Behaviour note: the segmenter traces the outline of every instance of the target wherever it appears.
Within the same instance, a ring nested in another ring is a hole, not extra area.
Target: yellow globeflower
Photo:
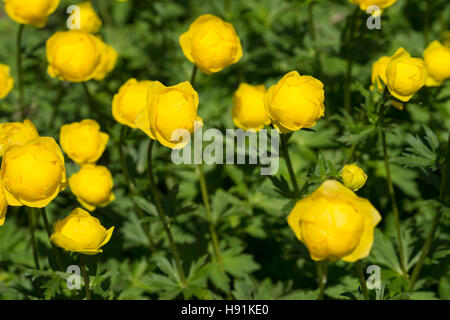
[[[56,10],[61,0],[2,0],[5,4],[5,10],[9,17],[13,20],[21,24],[26,24],[33,25],[40,28],[45,26],[49,16]]]
[[[102,26],[102,21],[94,9],[91,2],[90,1],[86,1],[79,4],[78,5],[80,9],[80,30],[91,33],[96,33],[99,31]]]
[[[354,191],[356,191],[363,187],[367,180],[367,176],[363,170],[354,163],[355,164],[349,164],[344,166],[342,170],[341,175],[344,185]]]
[[[266,111],[272,122],[275,128],[279,129],[282,133],[286,133],[299,130],[303,128],[309,128],[314,126],[319,118],[323,117],[325,109],[323,84],[318,80],[310,76],[302,76],[296,71],[292,71],[287,74],[276,84],[270,87],[265,96],[265,105]]]
[[[115,199],[113,192],[112,194],[113,184],[113,179],[109,170],[105,166],[89,165],[83,165],[78,173],[73,174],[69,179],[69,185],[71,190],[81,204],[89,211],[94,211],[98,207],[103,207],[107,205]]]
[[[2,226],[4,224],[7,211],[7,207],[8,205],[4,192],[3,187],[0,183],[0,226]]]
[[[434,41],[428,45],[423,54],[426,68],[427,69],[428,77],[426,82],[426,86],[437,86],[441,85],[444,81],[450,78],[450,48],[444,46],[438,41]]]
[[[264,98],[266,91],[266,89],[264,85],[253,86],[246,83],[242,83],[234,94],[233,99],[233,106],[231,111],[234,124],[238,127],[244,130],[255,130],[257,131],[261,129],[266,125],[270,124],[270,120],[266,112],[264,105]]]
[[[101,63],[98,68],[96,75],[92,78],[98,81],[103,80],[115,67],[117,62],[118,56],[118,54],[116,50],[111,46],[107,44],[104,45],[106,45],[105,49],[107,49],[103,52],[103,56],[101,62]]]
[[[47,69],[49,76],[71,82],[84,82],[104,75],[106,70],[112,65],[109,59],[113,56],[109,47],[98,37],[88,33],[74,29],[74,30],[58,32],[51,36],[46,43],[46,54],[49,65]]]
[[[24,144],[30,140],[39,137],[38,132],[33,124],[30,120],[27,119],[22,122],[18,122],[0,123],[0,158],[7,149],[13,146],[19,146]]]
[[[114,228],[114,226],[107,230],[103,227],[98,219],[92,216],[86,211],[80,208],[76,208],[64,220],[59,220],[53,224],[54,233],[51,235],[50,239],[55,245],[64,249],[67,251],[76,252],[88,255],[94,255],[102,252],[101,247],[110,241]]]
[[[118,93],[114,95],[112,106],[112,113],[115,120],[123,125],[128,126],[132,128],[136,128],[135,122],[138,115],[147,105],[147,98],[148,90],[154,81],[146,80],[137,82],[133,77],[120,87]]]
[[[288,217],[288,224],[294,232],[299,240],[305,244],[309,251],[311,258],[316,261],[328,259],[334,261],[341,259],[345,261],[352,262],[368,256],[373,242],[374,227],[381,221],[381,216],[368,200],[357,196],[354,192],[344,186],[339,181],[327,180],[319,188],[310,195],[298,201]]]
[[[201,126],[202,119],[197,115],[197,111],[199,102],[197,93],[188,81],[173,86],[167,87],[158,81],[155,81],[148,90],[148,99],[146,107],[141,111],[136,120],[136,126],[147,134],[150,138],[158,140],[162,144],[170,148],[177,149],[184,147],[189,142],[183,134],[185,132],[193,133],[195,129],[195,122],[198,121]]]
[[[391,58],[387,56],[383,56],[375,62],[372,66],[371,80],[372,84],[371,89],[373,91],[375,84],[380,92],[384,87],[387,82],[386,75],[386,70]]]
[[[37,137],[20,146],[15,146],[8,149],[4,154],[1,169],[1,179],[8,204],[14,206],[21,206],[36,207],[41,208],[47,206],[67,185],[65,164],[63,155],[59,147],[53,138],[47,137]]]
[[[95,120],[85,119],[80,122],[76,122],[62,126],[60,132],[60,143],[63,150],[73,161],[80,165],[85,164],[91,164],[97,162],[103,153],[109,140],[109,135],[100,131],[100,125]]]
[[[210,14],[204,14],[197,18],[190,26],[188,30],[180,36],[179,41],[183,52],[187,59],[196,65],[203,73],[208,74],[219,72],[228,66],[237,62],[242,56],[242,49],[240,40],[235,31],[234,27],[229,23],[225,22],[218,17]]]
[[[361,9],[362,10],[366,11],[369,6],[375,5],[379,7],[380,9],[384,9],[394,4],[397,0],[348,0],[352,3],[358,5]]]
[[[411,58],[410,54],[400,47],[391,58],[386,71],[387,83],[388,88],[391,94],[398,99],[404,102],[408,102],[418,90],[423,87],[427,78],[427,74],[424,62],[422,59],[416,58]]]
[[[0,64],[0,99],[2,99],[6,97],[13,88],[14,83],[14,79],[10,76],[10,69],[7,65]]]

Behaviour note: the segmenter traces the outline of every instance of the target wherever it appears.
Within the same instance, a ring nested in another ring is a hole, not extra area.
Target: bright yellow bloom
[[[64,220],[59,220],[53,224],[54,233],[51,235],[50,239],[55,245],[64,249],[67,251],[76,252],[88,255],[94,255],[103,252],[101,247],[108,243],[113,233],[114,226],[107,230],[103,227],[98,219],[92,216],[86,211],[80,208],[76,208]]]
[[[7,211],[7,207],[8,205],[4,192],[3,187],[0,183],[0,226],[2,226],[4,224]]]
[[[22,122],[18,122],[0,123],[0,158],[7,149],[13,146],[19,146],[24,144],[30,140],[39,137],[38,132],[33,124],[30,120],[27,119]]]
[[[103,207],[107,205],[115,199],[113,192],[112,194],[113,184],[113,179],[109,170],[105,166],[89,165],[83,165],[78,173],[73,174],[69,179],[69,185],[71,190],[81,204],[89,211],[94,211],[98,207]]]
[[[427,70],[428,76],[426,86],[437,86],[441,85],[444,81],[450,78],[450,48],[444,46],[438,41],[432,41],[428,46],[423,53],[425,64]]]
[[[45,26],[49,16],[56,10],[61,0],[3,0],[5,3],[5,10],[9,17],[16,22],[22,24],[26,24],[33,25],[40,28]]]
[[[49,76],[71,82],[82,82],[94,79],[100,78],[105,75],[105,70],[108,70],[114,62],[114,54],[108,46],[98,37],[88,33],[74,29],[53,34],[46,42],[46,54],[49,65],[47,69]]]
[[[10,69],[7,65],[0,64],[0,99],[2,99],[6,97],[13,88],[14,84],[14,80],[10,75]]]
[[[184,147],[189,141],[184,139],[184,135],[180,134],[180,131],[193,133],[196,128],[194,126],[197,120],[201,126],[202,119],[197,115],[197,111],[199,102],[197,93],[189,82],[183,82],[173,86],[167,87],[158,81],[155,81],[149,89],[147,105],[139,114],[136,121],[136,126],[147,134],[151,139],[155,139],[165,146],[174,149],[178,149]]]
[[[349,262],[353,262],[368,256],[372,247],[374,230],[375,226],[380,222],[381,218],[379,213],[367,199],[358,197],[355,193],[336,180],[327,180],[319,188],[310,195],[298,201],[288,217],[288,224],[294,232],[299,240],[305,244],[309,251],[311,258],[316,261],[328,259],[334,261],[341,259]]]
[[[62,126],[60,132],[60,143],[63,150],[73,161],[80,165],[85,164],[91,164],[97,162],[103,153],[109,140],[109,135],[100,131],[100,125],[95,120],[85,119],[80,122],[76,122]]]
[[[238,127],[244,130],[253,130],[257,131],[261,129],[266,125],[270,124],[270,120],[266,112],[264,105],[264,98],[266,91],[266,89],[264,85],[253,86],[246,83],[242,83],[233,95],[233,106],[231,111],[234,124]]]
[[[397,0],[348,0],[352,3],[358,5],[361,9],[362,10],[366,11],[369,6],[375,5],[379,7],[380,9],[384,9],[394,4]]]
[[[41,208],[46,206],[67,186],[66,172],[63,154],[54,139],[49,137],[37,137],[20,146],[14,146],[5,151],[1,168],[1,179],[8,204],[14,206],[21,206],[36,207]]]
[[[363,187],[367,180],[367,176],[365,172],[359,167],[354,163],[353,164],[349,164],[344,166],[342,170],[341,175],[344,185],[354,191],[356,191]]]
[[[147,105],[147,98],[148,90],[154,81],[146,80],[137,82],[133,77],[120,87],[118,93],[114,95],[112,106],[112,113],[115,120],[123,125],[128,126],[132,128],[136,128],[135,122],[138,115]]]
[[[78,5],[80,9],[80,29],[78,30],[84,31],[90,33],[97,33],[100,29],[102,26],[102,21],[94,9],[91,2],[90,1],[86,1],[79,4]]]
[[[419,58],[411,58],[410,54],[400,47],[392,57],[386,71],[387,83],[388,88],[391,94],[398,99],[404,102],[408,102],[418,90],[424,86],[427,76],[426,68],[423,60]]]
[[[302,76],[296,71],[292,71],[287,74],[276,84],[270,87],[265,97],[265,105],[266,111],[272,122],[275,128],[279,129],[282,133],[286,133],[299,130],[303,128],[309,128],[314,126],[319,118],[323,117],[325,109],[323,84],[318,80],[310,76]]]
[[[107,75],[109,73],[115,68],[117,62],[118,56],[118,54],[116,50],[111,46],[107,44],[106,45],[106,49],[103,53],[102,61],[98,68],[97,74],[92,78],[98,81],[103,80]]]
[[[386,75],[386,70],[391,58],[387,56],[383,56],[375,62],[372,66],[371,80],[372,84],[371,89],[372,91],[374,87],[376,84],[379,91],[383,90],[384,86],[387,82]]]
[[[234,27],[229,23],[225,22],[218,17],[210,14],[204,14],[197,18],[190,26],[188,30],[180,36],[179,41],[183,52],[187,59],[196,65],[203,73],[208,74],[219,72],[228,66],[237,62],[242,56],[242,49],[240,40],[235,31]]]

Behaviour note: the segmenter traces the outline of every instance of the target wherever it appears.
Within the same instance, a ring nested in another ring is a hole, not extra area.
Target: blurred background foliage
[[[206,165],[207,181],[226,271],[222,273],[211,260],[208,227],[199,191],[199,183],[193,166],[171,164],[169,149],[158,146],[154,163],[159,186],[166,195],[165,202],[188,277],[188,288],[180,289],[168,251],[168,244],[151,202],[146,174],[146,148],[149,140],[142,132],[127,130],[127,163],[140,195],[136,201],[147,215],[144,221],[150,223],[157,252],[149,253],[146,238],[122,174],[118,150],[120,125],[112,120],[111,105],[113,95],[128,78],[159,80],[168,86],[190,79],[192,64],[184,57],[177,39],[199,14],[212,13],[233,24],[243,44],[244,56],[238,63],[213,76],[198,75],[196,85],[200,98],[199,114],[204,120],[206,128],[234,128],[231,115],[232,94],[241,82],[270,86],[292,69],[316,77],[324,83],[326,95],[326,117],[314,127],[315,132],[297,131],[291,139],[291,157],[299,181],[311,193],[325,178],[337,176],[353,142],[359,144],[354,157],[369,176],[367,184],[358,194],[369,199],[383,216],[370,257],[364,262],[381,266],[382,289],[375,292],[378,299],[405,298],[401,293],[404,283],[396,253],[392,212],[386,188],[385,172],[377,135],[368,130],[365,115],[372,107],[373,94],[368,92],[372,63],[383,55],[392,55],[401,45],[414,56],[421,56],[426,45],[425,32],[431,40],[443,40],[443,32],[450,29],[450,6],[447,0],[433,0],[432,10],[427,11],[426,0],[399,0],[381,16],[381,30],[368,30],[365,24],[367,13],[360,12],[353,42],[345,41],[346,20],[358,9],[346,0],[200,0],[145,0],[122,2],[98,0],[92,2],[104,22],[100,35],[119,52],[119,59],[115,70],[102,82],[88,82],[99,112],[109,115],[101,127],[111,135],[109,146],[99,162],[113,172],[116,201],[93,212],[105,226],[117,226],[111,241],[104,249],[104,253],[88,259],[94,298],[116,299],[167,298],[303,299],[317,298],[315,267],[306,250],[287,226],[286,217],[294,203],[274,191],[273,180],[259,175],[259,167],[250,165]],[[45,42],[53,32],[66,29],[66,8],[77,1],[62,0],[58,10],[43,30],[26,26],[23,40],[25,94],[29,117],[42,135],[58,138],[60,125],[95,116],[81,85],[52,79],[46,74]],[[0,228],[0,299],[83,298],[83,290],[68,290],[65,284],[68,273],[34,270],[24,209],[10,207],[5,225]],[[410,268],[414,264],[436,210],[437,197],[435,168],[415,168],[400,161],[393,162],[392,173],[401,215],[405,249]],[[409,145],[410,134],[423,138],[429,126],[442,146],[450,128],[450,81],[442,87],[422,89],[402,110],[390,109],[388,138],[391,158],[399,157]],[[446,210],[412,299],[450,299],[449,261],[450,217]],[[338,299],[360,299],[357,276],[350,263],[330,264],[326,297]],[[11,66],[12,76],[16,76],[16,37],[18,25],[8,18],[0,5],[0,62]],[[51,221],[63,218],[79,204],[68,188],[47,207]],[[0,122],[16,121],[18,92],[16,88],[5,100],[0,101]],[[354,60],[351,111],[346,113],[343,106],[345,73],[349,56]],[[41,260],[51,264],[50,247],[40,219],[38,241]],[[276,177],[288,177],[284,162],[280,160],[280,169]],[[68,176],[79,169],[67,158]],[[65,254],[66,265],[74,263],[71,255]],[[316,63],[316,53],[320,55],[321,69]],[[315,42],[311,33],[311,21],[315,29]],[[311,7],[314,21],[307,16]]]

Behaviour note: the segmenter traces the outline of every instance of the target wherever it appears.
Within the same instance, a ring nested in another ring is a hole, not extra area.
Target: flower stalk
[[[21,47],[24,29],[25,25],[20,23],[17,36],[17,46],[16,50],[17,50],[16,54],[17,64],[18,86],[19,94],[19,110],[20,118],[23,120],[25,116],[24,105],[24,89],[23,82],[22,61]]]
[[[89,280],[89,276],[86,270],[86,263],[85,258],[83,254],[80,254],[80,266],[83,276],[85,286],[85,292],[86,300],[91,300],[91,296],[89,288],[90,285]]]
[[[370,297],[368,291],[366,282],[363,271],[362,264],[360,260],[359,260],[354,263],[358,276],[360,283],[362,294],[364,298],[364,300],[370,300]]]
[[[288,148],[288,143],[290,136],[290,134],[281,134],[280,138],[281,142],[281,154],[285,161],[293,187],[294,194],[295,198],[299,198],[300,194],[300,190],[298,184],[292,164]]]
[[[30,242],[32,247],[33,255],[34,260],[36,269],[40,269],[39,259],[38,254],[37,245],[35,236],[34,219],[34,209],[30,207],[27,207],[27,215],[29,227],[30,235]]]

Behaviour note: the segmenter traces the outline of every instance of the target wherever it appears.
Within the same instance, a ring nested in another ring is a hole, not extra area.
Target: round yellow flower
[[[141,111],[136,120],[136,126],[147,134],[150,138],[158,140],[162,144],[170,148],[177,149],[184,147],[189,141],[186,141],[184,136],[180,135],[180,131],[193,133],[195,129],[195,122],[201,123],[202,119],[197,115],[197,111],[199,102],[197,93],[189,82],[183,82],[174,86],[167,87],[158,81],[155,81],[148,90],[148,99],[146,107]]]
[[[47,137],[37,137],[20,146],[14,146],[5,151],[1,168],[1,179],[8,204],[13,206],[44,207],[48,205],[67,185],[65,164],[63,155],[59,147],[53,138]]]
[[[328,259],[332,261],[341,260],[353,262],[368,256],[372,247],[374,228],[381,221],[381,216],[368,200],[357,196],[354,192],[344,186],[339,181],[327,180],[319,188],[310,195],[298,201],[288,217],[288,224],[294,232],[299,240],[305,244],[309,251],[311,258],[316,261]]]
[[[80,9],[80,29],[78,30],[84,31],[90,33],[97,33],[100,29],[102,26],[102,21],[94,9],[91,2],[90,1],[86,1],[79,4],[78,5]]]
[[[136,128],[135,122],[138,115],[147,105],[147,98],[148,90],[154,81],[143,80],[138,82],[136,79],[132,78],[120,87],[118,93],[114,95],[112,106],[112,113],[115,120],[123,125],[128,126],[132,128]]]
[[[428,77],[426,82],[426,86],[437,86],[441,85],[444,81],[450,78],[450,48],[444,46],[438,41],[434,41],[428,45],[423,54],[426,68],[427,69]]]
[[[5,3],[5,10],[9,17],[16,22],[22,24],[26,24],[33,25],[40,28],[45,26],[49,16],[56,10],[61,0],[3,0]]]
[[[427,74],[424,62],[421,58],[411,58],[410,54],[400,47],[391,58],[386,71],[387,83],[388,88],[391,94],[398,99],[404,102],[408,102],[418,90],[423,87],[427,78]]]
[[[60,143],[63,150],[68,156],[71,159],[79,165],[95,163],[102,155],[105,149],[109,139],[109,135],[100,131],[100,125],[94,120],[86,119],[79,122],[63,125],[60,131]]]
[[[111,46],[107,44],[105,44],[105,51],[103,52],[103,56],[96,75],[92,78],[98,81],[102,80],[115,68],[117,61],[118,58],[118,54],[116,50]]]
[[[372,66],[371,81],[372,83],[371,90],[373,90],[376,84],[379,91],[383,90],[384,86],[387,82],[386,75],[386,70],[391,58],[387,56],[383,56],[375,62]]]
[[[270,87],[265,96],[264,100],[266,111],[274,126],[283,133],[300,130],[305,127],[309,128],[314,126],[319,118],[323,117],[325,109],[323,84],[318,80],[310,76],[302,76],[296,71],[292,71],[287,74],[276,84]]]
[[[13,88],[14,84],[14,80],[10,75],[10,69],[7,65],[0,64],[0,99],[2,99],[6,97]]]
[[[229,23],[227,23],[218,17],[210,14],[205,14],[197,18],[190,26],[188,30],[180,36],[179,41],[183,52],[187,59],[196,65],[203,73],[208,74],[219,72],[228,66],[237,62],[242,56],[242,49],[240,40],[235,31],[234,27]]]
[[[379,7],[380,9],[384,9],[394,4],[397,0],[348,0],[352,3],[358,5],[361,9],[362,10],[366,11],[369,6],[375,5]]]
[[[266,112],[264,105],[264,98],[266,91],[266,89],[264,85],[253,86],[246,83],[242,83],[233,95],[233,106],[231,111],[234,124],[238,127],[244,130],[253,130],[257,131],[261,129],[266,125],[270,124],[270,120]]]
[[[106,60],[111,57],[111,50],[108,55],[108,46],[98,37],[85,32],[74,29],[69,31],[57,32],[48,39],[46,43],[46,54],[49,65],[47,69],[49,76],[71,82],[82,82],[90,80],[103,75],[110,65]]]
[[[109,170],[105,166],[89,165],[83,165],[78,173],[73,174],[69,179],[69,185],[71,190],[81,204],[89,211],[94,211],[98,207],[103,207],[107,205],[115,199],[113,192],[112,194],[113,184],[113,179]]]
[[[356,191],[363,187],[367,180],[367,176],[363,170],[354,163],[355,164],[349,164],[344,166],[342,170],[341,175],[344,185],[354,191]]]
[[[101,248],[103,246],[110,241],[114,228],[114,226],[107,230],[103,227],[98,219],[92,216],[86,211],[80,208],[76,208],[64,220],[59,220],[53,224],[54,233],[50,237],[51,242],[67,251],[76,252],[88,255],[94,255],[103,252]]]
[[[38,131],[30,120],[27,119],[22,122],[18,122],[0,123],[0,158],[7,149],[13,146],[19,146],[24,144],[30,140],[39,137]]]
[[[4,192],[3,187],[0,183],[0,226],[2,226],[4,224],[7,211],[7,207],[8,205]]]

